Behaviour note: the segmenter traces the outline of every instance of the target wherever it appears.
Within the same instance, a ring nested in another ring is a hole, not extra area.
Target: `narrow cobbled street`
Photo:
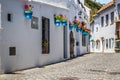
[[[91,53],[93,54],[88,54],[74,59],[59,63],[42,67],[38,68],[31,69],[22,71],[18,71],[14,73],[8,74],[1,74],[0,76],[0,80],[120,80],[120,54],[118,53],[110,54],[98,53]]]

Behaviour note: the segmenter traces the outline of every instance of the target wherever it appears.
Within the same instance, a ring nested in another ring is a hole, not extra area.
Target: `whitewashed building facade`
[[[69,24],[69,20],[73,21],[76,15],[78,19],[78,14],[79,10],[82,10],[82,16],[89,16],[87,13],[87,10],[89,14],[89,9],[85,8],[83,3],[81,1],[77,0],[32,0],[28,1],[22,0],[0,0],[0,6],[1,4],[0,10],[1,14],[0,15],[0,71],[1,73],[8,72],[30,68],[38,66],[41,66],[57,62],[74,57],[78,55],[83,54],[89,52],[88,47],[88,43],[89,39],[90,38],[86,37],[85,46],[82,46],[82,38],[81,33],[77,33],[73,28],[73,30],[72,34],[74,35],[74,45],[72,53],[73,56],[71,56],[70,51],[70,35]],[[67,22],[67,26],[64,26],[60,25],[58,28],[55,24],[55,15],[58,15],[56,14],[61,14],[61,15],[66,17],[68,21]],[[76,44],[76,41],[78,41],[80,45],[77,48]],[[89,17],[86,25],[89,27]],[[76,6],[77,9],[74,11],[73,7]],[[32,12],[29,14],[32,16],[28,16],[28,11]],[[80,19],[80,20],[84,20],[84,17]],[[70,5],[73,4],[72,6]]]
[[[92,52],[96,52],[111,53],[119,52],[120,48],[119,40],[120,30],[119,19],[120,21],[119,17],[120,7],[119,8],[120,1],[118,0],[112,0],[112,1],[104,5],[98,12],[94,17],[94,21],[91,24],[91,33],[92,37],[90,41],[90,51]]]

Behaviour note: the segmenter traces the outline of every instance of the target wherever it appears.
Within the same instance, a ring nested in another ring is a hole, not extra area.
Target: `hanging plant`
[[[84,35],[88,35],[88,33],[84,31],[81,33]]]
[[[67,18],[65,16],[61,15],[59,16],[61,16],[61,20],[67,20]]]
[[[70,21],[69,24],[69,30],[71,30],[71,32],[74,26]]]
[[[62,23],[62,26],[67,26],[67,18],[64,16],[60,14],[61,15],[56,15],[54,16],[55,24],[55,25],[59,27]]]
[[[61,20],[62,26],[65,26],[63,27],[67,26],[67,18],[65,16],[61,15]]]
[[[31,19],[33,14],[32,10],[33,6],[28,4],[25,4],[24,7],[24,14],[26,18],[27,19]]]
[[[55,20],[61,20],[61,16],[59,15],[55,15],[54,19],[55,17]]]
[[[75,19],[73,22],[74,26],[74,28],[78,28],[79,23],[80,24],[79,20]]]
[[[59,15],[54,15],[54,21],[56,26],[59,27],[61,22],[61,16]]]
[[[81,32],[81,29],[80,28],[76,28],[76,32]]]
[[[80,21],[78,20],[74,20],[73,23],[79,25],[80,23]]]

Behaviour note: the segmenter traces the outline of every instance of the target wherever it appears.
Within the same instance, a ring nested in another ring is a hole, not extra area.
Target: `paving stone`
[[[109,53],[111,54],[99,53],[101,54],[93,53],[92,54],[88,54],[74,59],[59,63],[43,67],[44,68],[36,68],[22,71],[18,71],[13,74],[1,74],[0,76],[0,80],[120,80],[120,55],[119,53],[115,54],[115,53],[113,54]]]

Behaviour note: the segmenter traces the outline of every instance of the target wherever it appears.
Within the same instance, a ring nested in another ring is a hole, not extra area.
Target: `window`
[[[104,17],[101,17],[101,27],[105,26],[104,25]]]
[[[111,24],[115,23],[114,22],[114,12],[112,12],[111,15]]]
[[[106,49],[108,49],[108,39],[106,39]]]
[[[12,15],[13,14],[9,13],[7,15],[7,19],[10,23],[12,20]]]
[[[50,38],[49,40],[50,36],[50,28],[49,30],[50,26],[50,20],[48,18],[44,17],[42,17],[42,53],[44,54],[48,54],[50,51]]]
[[[108,26],[109,22],[109,15],[107,13],[106,18],[106,26]]]
[[[16,47],[9,47],[9,55],[11,56],[15,56],[16,54]]]
[[[31,20],[31,28],[34,29],[38,29],[38,18],[33,16]]]
[[[82,46],[86,46],[86,36],[84,35],[82,35]]]
[[[111,39],[109,39],[109,48],[111,48]]]

